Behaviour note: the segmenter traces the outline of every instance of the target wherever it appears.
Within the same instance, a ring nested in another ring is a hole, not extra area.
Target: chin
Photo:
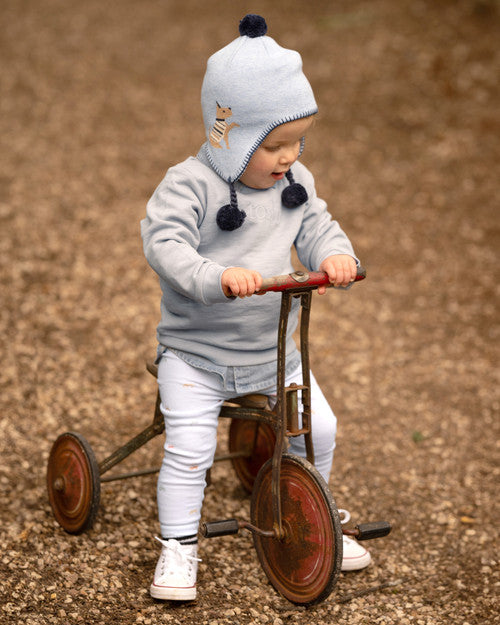
[[[275,185],[275,181],[274,181],[267,183],[263,183],[247,184],[246,186],[256,190],[266,190],[271,188]]]
[[[242,182],[246,186],[253,189],[258,190],[264,190],[272,188],[276,184],[276,180],[272,179],[259,181],[248,181],[250,180],[245,181],[244,179],[240,178],[240,182]]]

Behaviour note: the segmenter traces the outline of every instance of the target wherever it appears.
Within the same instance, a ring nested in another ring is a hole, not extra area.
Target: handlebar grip
[[[261,287],[258,292],[258,295],[269,291],[278,292],[292,290],[311,290],[323,285],[329,286],[333,286],[330,281],[327,273],[322,271],[314,272],[297,271],[293,273],[276,276],[264,279]],[[366,272],[364,268],[359,267],[356,275],[355,282],[362,280],[366,277]]]

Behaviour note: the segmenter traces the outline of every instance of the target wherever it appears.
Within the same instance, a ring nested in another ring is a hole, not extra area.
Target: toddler
[[[300,54],[283,48],[266,35],[267,27],[263,17],[248,14],[240,23],[240,36],[208,59],[201,97],[206,139],[198,154],[171,168],[149,201],[141,227],[146,259],[159,276],[162,293],[161,320],[158,326],[158,379],[166,437],[157,493],[162,548],[150,590],[154,599],[191,600],[196,597],[197,537],[207,471],[212,465],[216,446],[218,413],[224,400],[258,391],[276,402],[276,357],[280,296],[276,293],[248,298],[259,290],[263,277],[293,272],[290,249],[295,246],[299,259],[310,270],[324,270],[334,285],[347,286],[355,279],[357,264],[351,243],[316,194],[312,175],[298,160],[317,107],[311,87],[303,72]],[[311,374],[312,427],[316,467],[328,483],[335,444],[336,418]],[[299,302],[294,301],[287,337],[286,384],[302,382],[300,355],[292,336],[297,324]],[[344,537],[343,571],[363,568],[370,563],[370,554],[354,540]],[[291,440],[289,452],[306,456],[303,436]]]

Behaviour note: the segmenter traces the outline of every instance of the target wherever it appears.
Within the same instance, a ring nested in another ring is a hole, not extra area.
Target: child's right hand
[[[239,267],[232,267],[225,270],[222,275],[221,282],[223,291],[227,297],[238,297],[243,298],[252,295],[259,290],[262,284],[262,277],[259,272]]]

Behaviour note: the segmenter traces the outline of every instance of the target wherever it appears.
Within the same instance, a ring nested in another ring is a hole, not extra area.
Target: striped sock
[[[197,534],[193,534],[195,535],[191,535],[182,537],[172,537],[166,538],[162,537],[162,540],[166,540],[167,541],[171,539],[177,540],[180,544],[184,545],[188,545],[197,544],[198,542]]]

